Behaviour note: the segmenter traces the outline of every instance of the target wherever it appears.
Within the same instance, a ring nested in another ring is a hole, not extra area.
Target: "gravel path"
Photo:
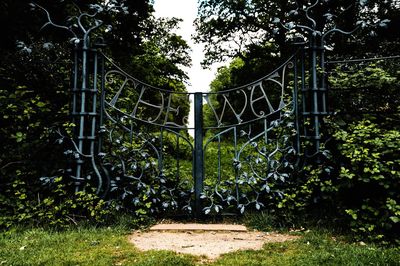
[[[261,249],[264,243],[277,242],[282,242],[297,239],[297,236],[274,233],[269,233],[253,231],[245,232],[228,232],[206,231],[169,232],[161,231],[162,232],[152,231],[146,232],[136,231],[129,237],[129,241],[133,244],[140,250],[144,251],[149,250],[171,250],[176,252],[202,256],[203,255],[210,259],[214,259],[222,254],[239,250],[256,250]]]

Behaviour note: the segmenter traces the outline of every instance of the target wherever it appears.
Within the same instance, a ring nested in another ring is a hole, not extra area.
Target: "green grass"
[[[0,265],[153,265],[193,265],[204,264],[204,258],[186,255],[180,255],[173,252],[161,251],[140,252],[127,242],[129,231],[119,228],[78,228],[60,232],[41,229],[29,229],[18,231],[2,233],[0,237]],[[301,238],[293,242],[266,244],[262,250],[256,251],[243,251],[226,254],[214,262],[210,262],[206,265],[400,265],[400,250],[396,248],[380,247],[369,244],[363,245],[359,243],[345,243],[341,237],[335,238],[329,233],[318,230],[300,234]]]
[[[60,232],[55,232],[39,229],[32,229],[20,232],[2,234],[0,238],[0,264],[3,265],[192,265],[194,260],[192,256],[180,256],[172,252],[162,251],[140,252],[128,243],[128,232],[120,229],[94,228],[82,229],[71,230]]]
[[[309,266],[316,265],[395,265],[400,265],[400,250],[395,248],[384,248],[371,245],[361,245],[358,243],[346,243],[333,237],[329,234],[318,231],[306,233],[301,233],[302,237],[298,240],[291,242],[266,244],[261,251],[242,251],[224,255],[213,264],[216,265],[305,265]]]

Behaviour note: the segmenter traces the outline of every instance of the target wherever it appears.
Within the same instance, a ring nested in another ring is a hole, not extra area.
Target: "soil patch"
[[[167,231],[152,231],[146,232],[136,231],[129,237],[129,241],[142,251],[153,250],[169,250],[177,252],[201,256],[205,256],[210,259],[214,259],[222,254],[239,250],[256,250],[261,249],[264,243],[281,242],[297,239],[297,236],[283,234],[254,231],[240,232],[234,231],[230,232],[224,231],[188,231],[184,232],[178,231],[171,232]]]

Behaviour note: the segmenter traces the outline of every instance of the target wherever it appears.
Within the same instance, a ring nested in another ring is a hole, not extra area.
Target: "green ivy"
[[[91,190],[72,193],[68,188],[62,177],[41,178],[45,185],[40,192],[32,193],[27,183],[21,177],[13,181],[0,198],[0,208],[2,211],[2,216],[0,216],[0,228],[9,228],[17,225],[21,226],[38,226],[62,228],[66,227],[72,224],[76,224],[82,221],[89,221],[100,224],[105,222],[108,216],[112,214],[111,209],[105,201],[90,191]]]
[[[372,239],[381,239],[390,232],[394,232],[399,229],[400,211],[400,197],[399,193],[400,185],[400,155],[397,148],[400,147],[400,132],[396,130],[390,130],[367,119],[361,121],[352,123],[345,129],[338,130],[334,136],[336,140],[340,142],[339,149],[343,157],[343,162],[339,172],[340,188],[343,192],[348,193],[348,197],[344,211],[351,219],[351,226],[352,230],[362,235],[366,235]]]

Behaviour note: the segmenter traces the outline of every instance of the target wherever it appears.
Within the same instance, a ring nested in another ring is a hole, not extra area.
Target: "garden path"
[[[264,232],[249,230],[244,225],[222,224],[159,224],[154,226],[147,231],[136,231],[129,237],[129,241],[133,244],[140,250],[144,251],[149,250],[169,250],[181,253],[203,256],[209,259],[216,259],[222,254],[240,250],[257,250],[262,248],[265,243],[280,242],[297,239],[298,237],[293,235],[276,233],[277,232]]]

